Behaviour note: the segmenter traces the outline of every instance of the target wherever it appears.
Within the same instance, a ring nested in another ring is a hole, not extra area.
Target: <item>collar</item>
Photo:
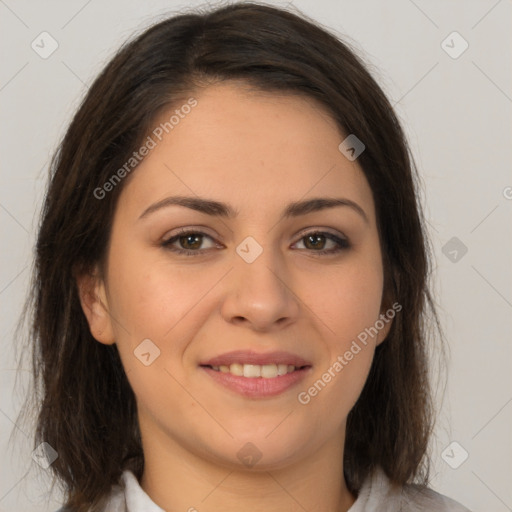
[[[358,495],[356,500],[348,512],[394,512],[400,508],[402,493],[402,487],[392,485],[390,481],[382,470],[379,467],[364,483]],[[108,512],[167,512],[156,504],[142,488],[134,474],[129,470],[125,470],[122,474],[121,480],[124,486],[119,488],[112,498],[109,504]]]

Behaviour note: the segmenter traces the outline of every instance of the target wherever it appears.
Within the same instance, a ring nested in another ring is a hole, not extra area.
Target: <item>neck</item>
[[[311,454],[290,465],[263,469],[242,468],[238,465],[222,465],[186,449],[162,431],[145,434],[141,423],[141,430],[145,460],[144,471],[140,484],[142,488],[158,506],[167,511],[179,510],[193,512],[231,512],[245,510],[256,512],[281,512],[306,510],[310,512],[347,512],[356,499],[348,490],[343,475],[343,435],[334,437]]]

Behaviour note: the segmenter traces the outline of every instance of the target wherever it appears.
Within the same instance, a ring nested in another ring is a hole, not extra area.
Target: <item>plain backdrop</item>
[[[372,73],[391,99],[407,133],[423,180],[423,198],[435,255],[435,293],[450,350],[447,385],[432,446],[434,463],[432,486],[476,511],[501,512],[512,511],[512,388],[511,384],[512,234],[511,116],[512,106],[511,54],[512,4],[511,0],[392,0],[295,0],[289,9],[297,8],[355,46],[368,64]],[[55,1],[0,0],[1,67],[0,71],[1,153],[0,221],[2,229],[1,304],[0,499],[0,511],[55,511],[60,505],[58,489],[51,496],[49,474],[32,460],[32,431],[14,423],[23,397],[28,365],[22,369],[18,393],[14,392],[15,366],[13,342],[14,329],[26,293],[32,261],[32,252],[49,160],[88,85],[123,41],[156,20],[201,3],[155,0],[151,2],[82,0]],[[58,48],[45,59],[31,45],[45,36],[47,52],[55,39]],[[12,428],[18,432],[16,444],[8,443]]]

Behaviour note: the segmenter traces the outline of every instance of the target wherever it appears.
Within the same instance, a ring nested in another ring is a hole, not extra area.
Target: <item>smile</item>
[[[294,372],[297,368],[293,365],[281,364],[264,364],[266,365],[248,364],[234,363],[230,365],[208,366],[212,369],[223,373],[229,373],[236,376],[250,378],[257,378],[259,377],[267,379],[274,378]]]
[[[282,351],[276,351],[261,353],[251,350],[236,350],[204,360],[199,363],[199,368],[207,374],[221,388],[246,398],[258,399],[274,397],[283,393],[301,381],[308,374],[312,371],[312,364],[306,359],[294,353]]]
[[[311,366],[296,367],[292,365],[275,364],[258,365],[234,363],[229,366],[221,365],[217,367],[204,365],[199,366],[220,388],[248,399],[261,399],[277,397],[300,383],[312,370]],[[295,399],[295,393],[292,398]]]

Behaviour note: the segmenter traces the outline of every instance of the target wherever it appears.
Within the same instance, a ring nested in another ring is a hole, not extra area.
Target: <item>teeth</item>
[[[271,365],[265,365],[261,366],[261,376],[265,378],[274,378],[278,376],[278,369],[277,365],[273,364],[269,364]]]
[[[261,366],[257,365],[248,364],[244,364],[243,367],[243,373],[244,377],[248,377],[252,378],[261,376]]]
[[[288,366],[285,364],[280,364],[276,367],[278,368],[278,375],[283,375],[287,373],[288,371]]]
[[[230,373],[236,376],[243,376],[247,378],[255,378],[259,377],[266,378],[274,378],[295,371],[296,367],[292,365],[280,364],[257,365],[251,364],[244,364],[234,363],[229,366],[225,365],[217,366],[212,366],[212,369],[225,373]]]
[[[243,367],[243,365],[236,363],[235,364],[231,364],[229,368],[231,374],[238,376],[243,376],[244,372]]]

